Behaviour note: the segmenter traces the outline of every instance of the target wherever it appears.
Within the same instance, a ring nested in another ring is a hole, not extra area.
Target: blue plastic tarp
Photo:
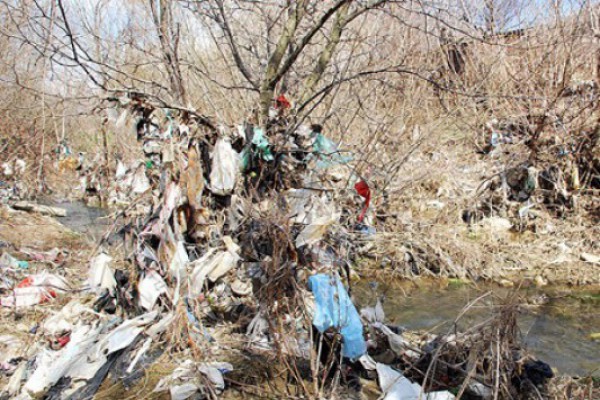
[[[312,323],[318,331],[322,333],[332,327],[336,328],[341,334],[343,338],[342,355],[351,359],[355,359],[363,355],[366,351],[366,344],[363,335],[363,327],[359,315],[346,290],[342,284],[338,276],[331,276],[324,274],[317,274],[309,277],[309,287],[315,296],[316,308]]]

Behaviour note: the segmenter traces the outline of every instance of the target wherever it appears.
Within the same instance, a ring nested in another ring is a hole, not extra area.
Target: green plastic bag
[[[317,159],[316,169],[324,169],[329,167],[334,164],[346,164],[352,160],[352,156],[345,156],[339,153],[337,144],[320,133],[318,133],[313,144],[314,153]]]
[[[260,128],[254,128],[254,134],[252,142],[256,147],[262,159],[266,161],[270,161],[274,160],[274,156],[273,156],[269,147],[270,145],[268,139],[264,135],[264,131]]]

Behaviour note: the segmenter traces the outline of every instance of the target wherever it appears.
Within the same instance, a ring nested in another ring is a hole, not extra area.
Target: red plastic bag
[[[291,104],[287,98],[286,99],[285,95],[281,94],[276,100],[276,107],[277,109],[286,110],[290,108],[291,108]]]
[[[369,186],[363,179],[355,184],[355,189],[361,197],[365,198],[365,202],[361,213],[358,219],[358,223],[362,222],[367,211],[370,203],[371,197],[371,192]]]

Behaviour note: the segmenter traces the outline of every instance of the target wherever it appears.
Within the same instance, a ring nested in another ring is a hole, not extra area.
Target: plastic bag
[[[358,218],[358,223],[362,222],[369,207],[371,198],[371,191],[367,183],[363,179],[355,184],[355,189],[361,197],[365,198],[365,202],[361,213]]]
[[[386,365],[381,363],[377,363],[376,368],[380,387],[385,396],[382,400],[416,400],[420,399],[425,400],[454,400],[455,396],[447,391],[440,391],[424,394],[421,386],[417,383],[412,383],[399,372]]]
[[[329,167],[333,164],[345,164],[351,161],[353,157],[340,155],[337,144],[332,141],[323,135],[318,133],[313,144],[313,148],[317,159],[316,169],[324,169]]]
[[[150,189],[150,183],[148,178],[146,175],[144,164],[140,164],[137,168],[134,174],[132,182],[132,189],[134,194],[140,194],[145,192]]]
[[[210,189],[214,194],[221,195],[227,195],[231,193],[235,187],[237,176],[239,156],[233,149],[230,142],[225,139],[219,139],[216,144],[212,156],[212,166],[210,176]]]
[[[205,280],[207,277],[212,282],[214,282],[224,275],[237,265],[237,263],[240,258],[238,253],[240,249],[238,245],[234,243],[230,236],[225,236],[223,240],[228,250],[224,251],[216,252],[216,249],[211,249],[203,256],[199,259],[191,263],[194,267],[191,276],[191,281],[190,286],[192,295],[197,296],[202,293]]]
[[[111,294],[113,294],[117,285],[113,272],[110,267],[110,263],[112,262],[112,257],[104,253],[101,253],[91,260],[90,269],[88,275],[88,282],[90,289],[94,290],[99,295],[104,289],[108,289]]]
[[[320,241],[327,232],[330,226],[334,224],[339,218],[339,213],[336,213],[332,205],[328,204],[324,199],[314,200],[312,209],[307,214],[306,219],[309,224],[304,228],[296,238],[295,243],[296,247],[300,247],[306,245],[311,245]]]
[[[363,335],[363,327],[358,313],[354,305],[348,295],[338,276],[331,277],[325,274],[318,274],[309,277],[309,287],[313,292],[315,297],[316,307],[312,322],[315,327],[322,333],[331,327],[338,328],[343,338],[342,356],[352,359],[356,359],[363,355],[366,351],[366,344]]]
[[[253,134],[252,144],[255,145],[261,158],[266,161],[272,161],[274,158],[269,147],[270,145],[268,139],[264,135],[264,131],[260,128],[254,128],[254,136]]]
[[[13,291],[11,295],[0,298],[0,305],[7,307],[27,307],[46,302],[53,298],[57,297],[57,293],[62,292],[68,289],[67,283],[62,277],[45,272],[29,276],[19,283]]]
[[[160,295],[167,292],[167,285],[161,276],[155,271],[151,271],[139,282],[138,289],[140,296],[140,306],[147,310],[151,310]]]

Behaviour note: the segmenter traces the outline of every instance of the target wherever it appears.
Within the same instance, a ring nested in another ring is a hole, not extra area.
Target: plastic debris
[[[324,274],[319,274],[309,277],[309,288],[314,293],[316,305],[316,309],[313,318],[313,325],[322,333],[328,329],[333,327],[339,330],[343,338],[343,345],[342,352],[343,356],[353,359],[358,358],[366,352],[366,344],[363,335],[363,327],[358,313],[354,305],[347,294],[346,290],[337,276],[332,277]]]
[[[108,335],[103,339],[106,344],[106,350],[105,354],[110,354],[126,347],[133,342],[138,335],[144,330],[143,326],[148,324],[154,320],[158,314],[156,310],[139,316],[135,318],[124,321],[121,325],[116,328]]]
[[[126,371],[128,374],[132,373],[135,367],[139,361],[142,356],[148,351],[152,342],[152,338],[150,337],[146,339],[146,340],[143,344],[130,364]]]
[[[151,271],[141,280],[138,286],[138,290],[140,294],[140,306],[147,310],[151,310],[161,294],[167,293],[167,286],[165,282],[157,272]]]
[[[222,375],[234,369],[231,364],[222,362],[196,363],[191,360],[185,360],[182,364],[173,371],[172,374],[161,379],[155,387],[154,392],[160,392],[169,390],[172,399],[179,399],[183,400],[188,398],[199,392],[203,393],[206,389],[202,381],[198,378],[198,373],[205,375],[212,384],[212,389],[218,392],[222,391],[225,387],[225,383]]]
[[[135,194],[141,194],[147,192],[151,188],[149,180],[146,174],[145,169],[146,168],[144,164],[140,164],[136,169],[133,178],[131,186],[132,186],[132,192]]]
[[[361,213],[358,218],[358,223],[362,222],[369,207],[371,198],[371,191],[367,183],[363,179],[355,184],[355,189],[359,195],[365,199],[365,202]]]
[[[381,389],[384,394],[383,400],[416,400],[420,399],[427,400],[454,400],[455,396],[447,391],[432,392],[425,394],[422,393],[422,389],[420,385],[416,383],[412,383],[399,372],[386,365],[381,363],[377,363],[376,368]]]
[[[366,321],[370,323],[383,322],[385,318],[385,315],[381,301],[378,297],[375,307],[366,307],[360,310],[360,314]]]
[[[115,178],[118,180],[125,178],[127,172],[127,168],[126,167],[123,163],[122,161],[118,160],[115,174]]]
[[[57,248],[53,248],[52,250],[44,252],[28,250],[22,249],[21,252],[27,255],[32,261],[39,262],[47,262],[52,264],[61,262],[64,259],[66,252]]]
[[[319,211],[318,215],[309,216],[308,219],[310,224],[303,229],[297,237],[295,241],[296,247],[300,247],[306,245],[312,245],[320,241],[332,225],[338,221],[340,215],[334,211],[333,206],[323,205]]]
[[[268,161],[273,161],[274,157],[270,149],[270,145],[268,139],[265,137],[264,132],[261,128],[255,127],[254,130],[254,134],[252,140],[252,144],[256,147],[258,154],[263,160]]]
[[[582,253],[581,253],[580,257],[582,261],[595,264],[600,264],[600,256],[589,253],[584,253],[586,252]]]
[[[205,279],[207,278],[213,283],[229,271],[236,266],[240,258],[238,254],[239,250],[239,246],[233,242],[230,236],[225,236],[223,240],[226,246],[227,250],[218,252],[214,249],[209,250],[203,257],[191,263],[193,267],[191,278],[191,288],[193,296],[197,296],[201,294]]]
[[[66,291],[68,286],[64,278],[43,271],[42,273],[29,276],[19,283],[11,295],[0,298],[0,305],[7,307],[28,307],[46,302],[53,298],[57,297],[57,294]]]
[[[19,260],[8,253],[6,251],[0,258],[0,268],[23,269],[28,269],[30,264],[26,261]]]
[[[345,164],[351,161],[353,157],[342,155],[338,148],[337,144],[320,133],[317,133],[313,145],[314,152],[317,159],[316,168],[319,169],[324,169],[328,168],[334,164]]]
[[[71,335],[71,339],[65,347],[58,351],[49,351],[44,349],[36,358],[37,367],[24,386],[24,390],[32,395],[38,395],[42,394],[64,376],[69,376],[73,378],[87,379],[91,379],[95,373],[106,361],[105,355],[97,351],[93,351],[96,346],[96,342],[100,335],[102,327],[95,328],[85,325],[78,325],[73,331]]]
[[[111,257],[105,253],[100,253],[91,260],[88,276],[88,284],[91,290],[95,291],[97,294],[101,294],[104,290],[108,290],[110,294],[113,294],[117,285],[113,272],[110,267],[110,263],[112,262],[112,257]]]
[[[239,155],[234,151],[229,140],[228,139],[220,138],[216,144],[212,156],[212,166],[210,176],[210,191],[218,195],[226,195],[231,193],[236,185],[238,170]]]

